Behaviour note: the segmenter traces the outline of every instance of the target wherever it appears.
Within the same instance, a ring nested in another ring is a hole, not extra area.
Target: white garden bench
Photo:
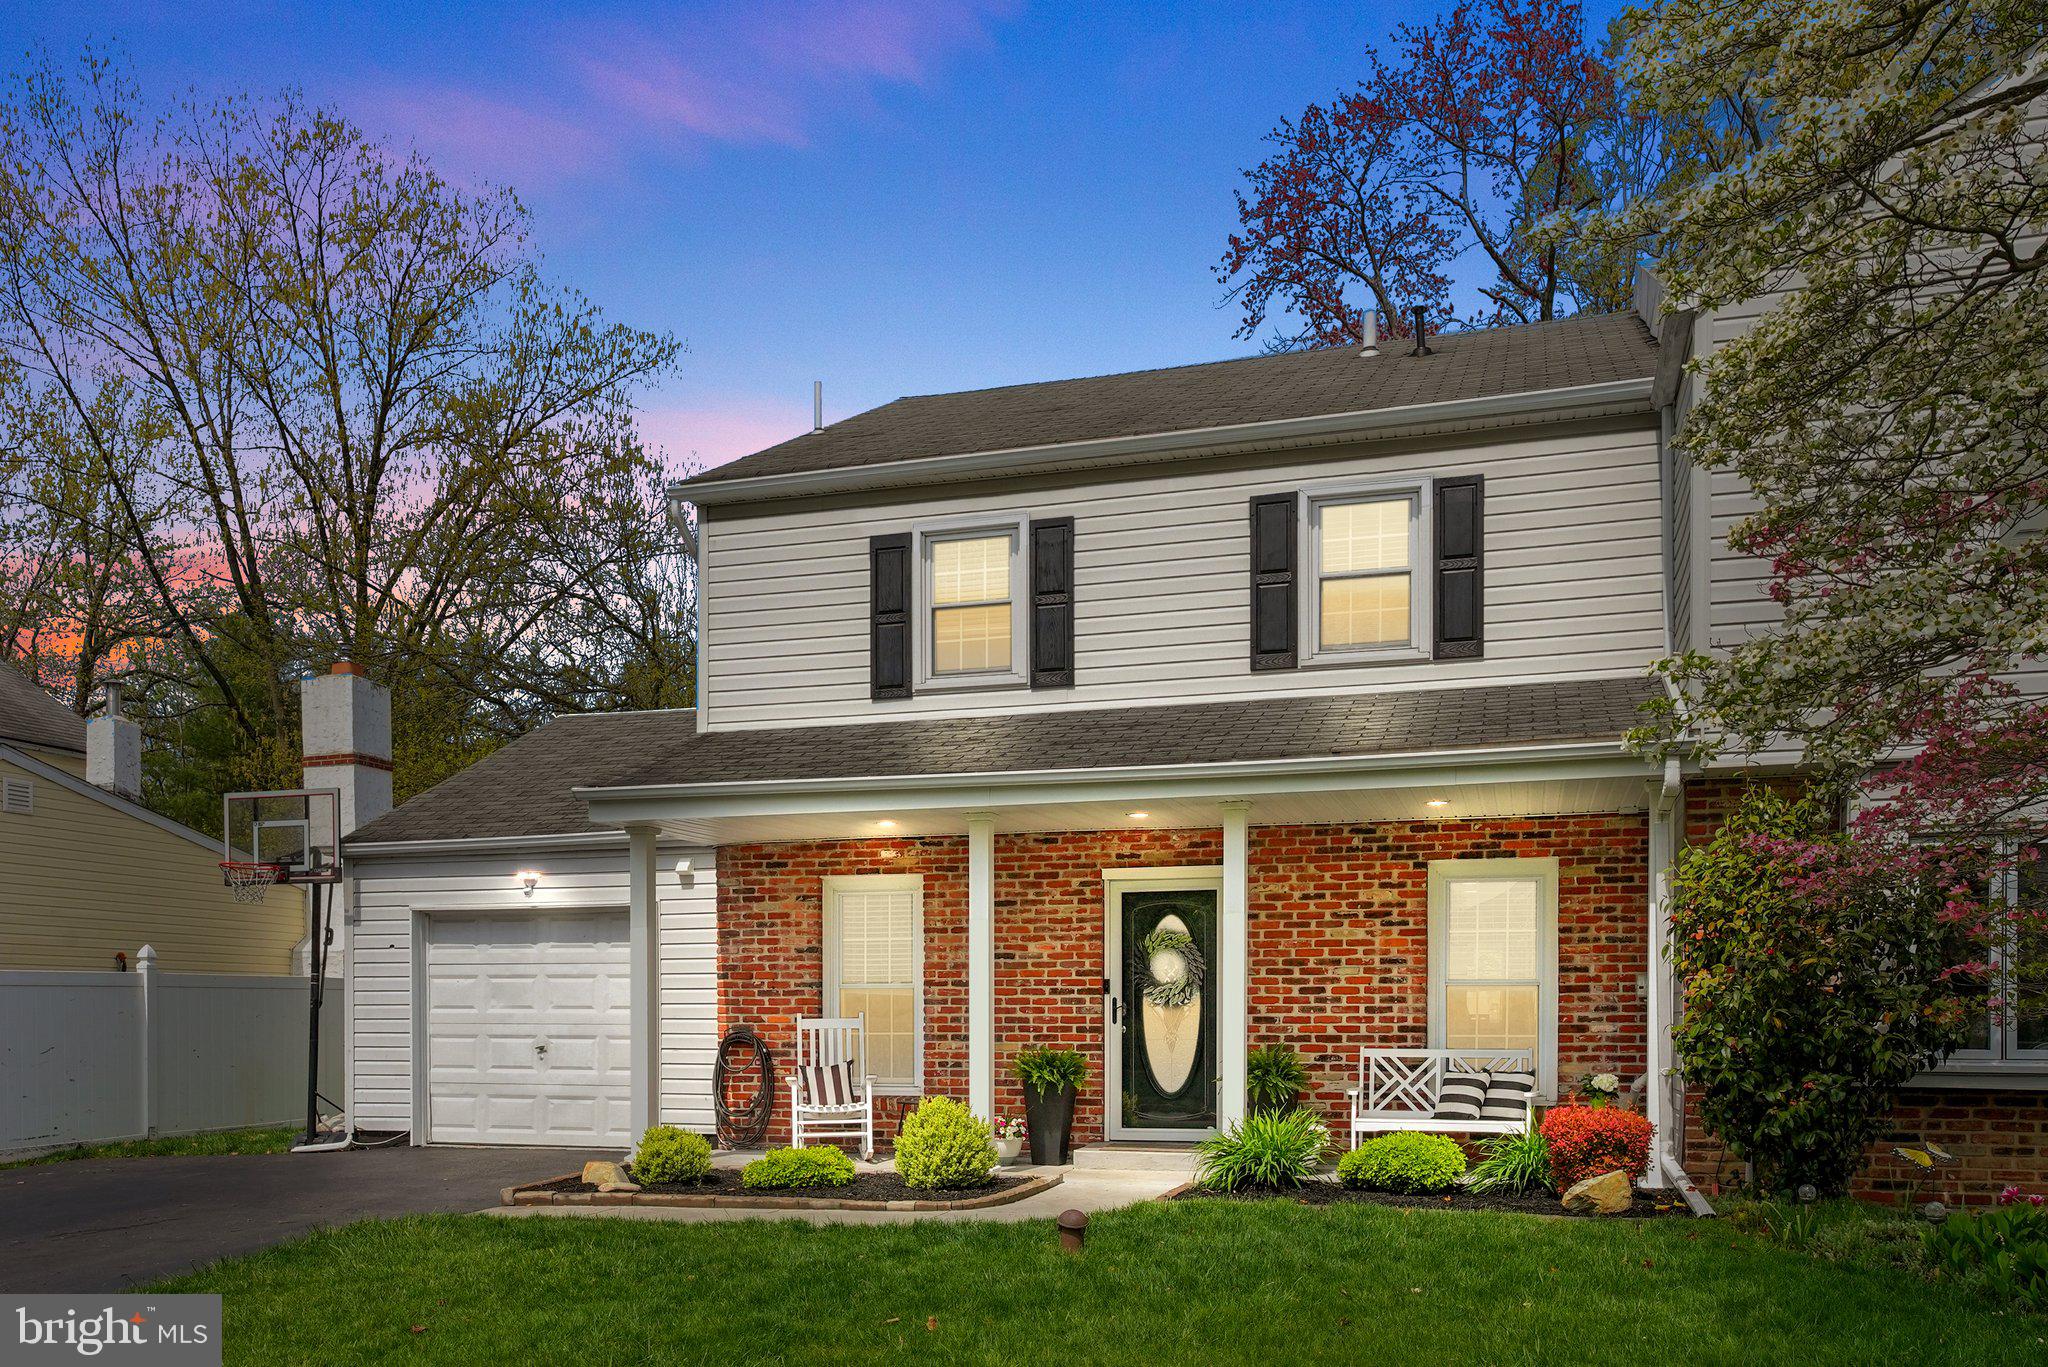
[[[1360,1050],[1357,1087],[1349,1089],[1351,1142],[1355,1146],[1363,1135],[1394,1130],[1460,1134],[1516,1134],[1526,1132],[1532,1124],[1534,1087],[1522,1102],[1517,1118],[1473,1119],[1436,1116],[1445,1075],[1481,1075],[1497,1072],[1532,1073],[1531,1054],[1528,1050],[1476,1052],[1435,1049],[1399,1049],[1365,1048]]]

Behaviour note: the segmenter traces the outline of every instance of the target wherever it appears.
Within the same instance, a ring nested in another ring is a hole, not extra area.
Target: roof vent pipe
[[[1426,306],[1415,306],[1412,310],[1414,322],[1414,347],[1410,355],[1417,356],[1425,356],[1433,353],[1426,340]]]
[[[813,400],[814,404],[814,431],[822,430],[824,426],[822,392],[822,380],[814,380]]]
[[[1369,308],[1364,312],[1362,320],[1362,344],[1360,355],[1368,357],[1379,355],[1378,340],[1378,325],[1377,310]]]

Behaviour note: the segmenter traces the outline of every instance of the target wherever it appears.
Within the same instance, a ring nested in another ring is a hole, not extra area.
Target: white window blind
[[[932,670],[935,675],[1001,672],[1012,669],[1013,611],[1011,596],[1013,536],[1005,535],[935,540],[930,547]]]
[[[917,877],[830,878],[826,892],[826,1007],[829,1014],[866,1017],[867,1068],[881,1087],[916,1088],[920,1083],[921,893]]]
[[[1433,860],[1430,867],[1430,1034],[1432,1046],[1476,1053],[1529,1050],[1542,1096],[1555,1095],[1558,1039],[1557,861],[1551,858]]]

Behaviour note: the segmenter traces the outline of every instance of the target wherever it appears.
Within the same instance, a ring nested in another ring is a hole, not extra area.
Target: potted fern
[[[1295,1110],[1301,1092],[1307,1087],[1307,1076],[1299,1056],[1292,1046],[1282,1043],[1262,1045],[1251,1050],[1247,1057],[1247,1089],[1250,1108],[1253,1112],[1284,1113]]]
[[[1086,1061],[1078,1051],[1035,1046],[1020,1051],[1012,1067],[1025,1092],[1028,1131],[1033,1163],[1041,1165],[1063,1164],[1071,1160],[1070,1135],[1077,1093],[1087,1074]]]

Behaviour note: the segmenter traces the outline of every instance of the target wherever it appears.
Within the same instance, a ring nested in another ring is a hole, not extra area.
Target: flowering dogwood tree
[[[1755,329],[1723,346],[1703,365],[1704,394],[1678,438],[1689,460],[1741,476],[1760,506],[1729,533],[1732,548],[1765,558],[1783,624],[1720,653],[1688,653],[1663,663],[1678,692],[1643,738],[1655,747],[1751,752],[1792,743],[1853,811],[1849,841],[1784,842],[1806,896],[1837,902],[1916,885],[1944,895],[1948,920],[1977,932],[1943,970],[2023,1012],[2030,1009],[2029,910],[2008,895],[2036,855],[2048,793],[2048,713],[2036,672],[2048,645],[2048,71],[2039,0],[1755,0],[1656,0],[1628,17],[1625,79],[1661,111],[1693,109],[1736,93],[1762,135],[1759,149],[1724,174],[1680,187],[1594,226],[1651,245],[1672,299],[1702,310],[1772,300]]]

